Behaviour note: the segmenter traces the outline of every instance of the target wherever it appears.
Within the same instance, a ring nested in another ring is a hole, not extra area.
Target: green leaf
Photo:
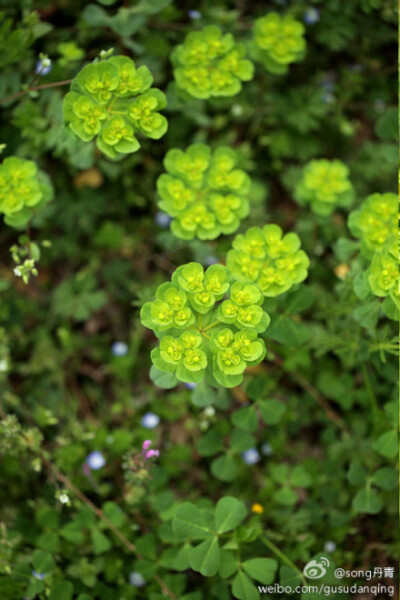
[[[220,560],[219,575],[224,579],[230,577],[234,572],[238,570],[239,564],[237,556],[235,553],[228,550],[222,549],[220,552]]]
[[[232,451],[236,453],[240,453],[245,451],[255,446],[256,442],[254,437],[248,433],[238,429],[234,429],[230,437],[230,447]]]
[[[373,445],[373,448],[379,452],[383,456],[387,458],[394,458],[398,453],[398,437],[397,432],[394,430],[386,432],[379,437]]]
[[[236,528],[244,519],[247,513],[245,505],[240,501],[233,497],[227,497],[220,499],[216,506],[215,513],[215,525],[217,533],[221,534]]]
[[[254,579],[255,579],[261,583],[267,585],[273,582],[275,578],[275,575],[278,565],[277,561],[275,559],[267,558],[256,558],[245,561],[242,565],[244,571]]]
[[[280,316],[272,320],[271,324],[264,335],[268,338],[275,340],[290,347],[296,346],[294,347],[300,346],[308,340],[310,336],[309,328],[303,323],[296,322],[288,317]]]
[[[202,513],[191,502],[185,502],[177,508],[174,516],[172,525],[175,536],[179,539],[185,540],[196,539],[204,539],[210,537],[212,534]]]
[[[93,597],[89,595],[84,593],[85,594],[80,594],[77,599],[78,600],[93,600]]]
[[[91,533],[93,548],[95,554],[98,555],[109,550],[112,546],[110,541],[102,532],[97,529],[93,529]]]
[[[364,485],[367,479],[367,473],[364,467],[357,461],[353,461],[350,465],[349,472],[348,470],[347,477],[348,481],[353,485]]]
[[[233,581],[232,586],[232,592],[234,597],[240,600],[259,600],[260,596],[258,590],[245,573],[241,572],[236,575]]]
[[[45,532],[38,537],[37,541],[37,545],[41,548],[50,552],[56,552],[59,547],[59,539],[58,535],[54,532]]]
[[[268,425],[274,425],[278,423],[281,419],[283,415],[286,411],[286,406],[281,402],[277,400],[273,399],[267,400],[262,400],[258,402],[262,419]]]
[[[291,488],[287,487],[283,487],[274,493],[274,499],[280,504],[287,506],[291,506],[295,504],[298,500],[298,496]]]
[[[227,454],[218,457],[212,461],[211,466],[211,471],[214,476],[223,481],[229,482],[234,480],[236,476],[237,472],[237,466],[235,458],[231,454]]]
[[[355,511],[361,513],[375,514],[379,512],[382,508],[383,504],[381,500],[374,490],[369,486],[368,486],[360,490],[353,499],[352,506]]]
[[[371,480],[373,484],[374,484],[383,490],[388,491],[395,489],[397,486],[397,474],[395,469],[390,467],[384,467],[375,472]]]
[[[305,468],[301,464],[294,467],[290,476],[290,484],[295,487],[305,488],[310,486],[312,482],[311,478],[309,474]]]
[[[197,450],[201,456],[211,456],[216,454],[223,449],[223,442],[221,434],[215,429],[212,429],[202,436],[197,445]]]
[[[188,556],[190,567],[194,570],[199,572],[205,576],[212,576],[216,574],[219,568],[220,552],[218,542],[218,538],[214,536],[204,541],[196,547],[191,549]]]
[[[125,515],[121,508],[115,503],[111,501],[109,501],[103,504],[102,509],[104,513],[111,522],[117,527],[121,527],[124,523],[126,519]]]
[[[150,378],[154,384],[163,389],[170,389],[174,387],[178,384],[178,380],[173,373],[167,373],[159,369],[154,365],[152,365],[150,371]]]
[[[191,401],[195,406],[202,407],[206,407],[212,405],[214,400],[215,392],[204,380],[199,383],[193,391],[191,395]]]
[[[55,565],[52,557],[50,553],[43,550],[35,550],[32,556],[32,563],[35,571],[39,573],[47,573],[53,569]]]
[[[294,588],[298,585],[302,583],[302,578],[301,573],[291,568],[284,565],[280,569],[279,574],[280,578],[280,582],[284,587],[287,586]]]
[[[61,581],[55,585],[55,586],[52,590],[50,595],[49,600],[71,600],[74,592],[74,587],[72,583],[68,581]]]
[[[245,431],[252,432],[256,431],[258,426],[258,420],[254,404],[240,409],[234,412],[231,417],[232,423],[237,427]]]

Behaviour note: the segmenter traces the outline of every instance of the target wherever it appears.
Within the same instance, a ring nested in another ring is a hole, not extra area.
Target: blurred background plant
[[[298,585],[304,565],[322,552],[340,568],[395,566],[397,420],[396,311],[388,310],[385,296],[364,294],[359,277],[370,265],[347,224],[349,210],[359,210],[370,194],[394,192],[397,186],[396,9],[390,0],[299,0],[187,2],[160,0],[78,2],[3,0],[0,6],[0,92],[2,156],[32,160],[52,179],[55,199],[39,208],[27,229],[2,226],[0,329],[1,460],[0,523],[0,595],[2,599],[101,600],[171,597],[183,600],[259,598],[252,581]],[[264,362],[248,370],[244,384],[231,390],[180,384],[165,390],[165,379],[149,380],[150,353],[157,340],[140,323],[140,309],[180,264],[194,261],[206,266],[225,260],[235,234],[271,222],[297,234],[311,262],[308,280],[278,298],[268,298],[263,306],[272,319],[263,337],[268,351]],[[63,122],[62,103],[72,78],[103,51],[103,56],[126,55],[150,69],[156,86],[167,95],[168,132],[158,141],[142,139],[141,150],[116,161],[109,160],[92,142],[81,142]],[[210,241],[182,241],[170,232],[168,215],[158,212],[156,185],[167,151],[198,143],[235,148],[239,167],[251,176],[250,212],[233,235]],[[272,74],[256,61],[254,75],[235,96],[193,100],[175,85],[170,55],[189,33],[214,24],[246,47],[251,43],[253,22],[270,11],[290,15],[305,26],[306,54],[288,66],[287,74]],[[322,158],[344,162],[355,194],[351,208],[336,206],[331,216],[316,215],[293,199],[306,163]],[[219,522],[218,503],[223,497],[239,500],[228,507],[237,516],[228,530],[198,538],[193,530],[196,519]],[[183,535],[172,522],[189,501],[192,529]],[[202,551],[219,560],[218,576],[210,577]],[[142,447],[147,440],[159,454],[143,460]]]

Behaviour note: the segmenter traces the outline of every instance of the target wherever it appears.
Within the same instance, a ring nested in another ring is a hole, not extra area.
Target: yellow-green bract
[[[227,265],[235,279],[242,282],[257,283],[266,297],[278,296],[304,280],[307,276],[309,264],[309,259],[305,252],[300,249],[300,238],[294,233],[283,234],[279,225],[271,224],[262,228],[254,227],[248,229],[245,235],[241,234],[237,236],[232,243],[233,249],[228,252],[227,259]]]
[[[174,76],[178,87],[184,90],[193,97],[202,99],[220,96],[234,96],[242,89],[242,81],[252,80],[254,69],[252,62],[246,59],[246,50],[244,45],[236,42],[231,34],[223,34],[219,27],[210,24],[200,31],[190,32],[186,37],[183,43],[175,48],[171,55],[171,60],[174,67]]]
[[[347,207],[352,204],[354,197],[354,192],[353,187],[349,178],[349,169],[345,164],[338,160],[315,159],[311,161],[304,167],[301,180],[296,187],[294,195],[299,204],[304,205],[310,205],[311,210],[316,214],[323,216],[328,216],[332,214],[336,207]]]
[[[18,228],[24,226],[30,219],[33,215],[35,209],[52,199],[53,191],[49,178],[43,173],[38,170],[37,166],[33,161],[22,159],[18,157],[7,157],[0,166],[0,210],[5,216],[5,220],[6,224]]]
[[[230,388],[243,382],[243,373],[247,366],[257,364],[263,360],[266,352],[264,342],[257,336],[269,326],[270,318],[262,309],[263,295],[258,285],[237,282],[233,282],[229,270],[221,265],[214,265],[205,270],[199,263],[189,263],[177,268],[170,283],[165,283],[158,288],[155,301],[144,304],[141,311],[141,322],[160,338],[160,345],[151,352],[152,363],[163,372],[174,374],[179,381],[198,384],[205,377],[209,383]]]
[[[363,275],[368,283],[371,292],[378,297],[389,297],[396,308],[395,312],[389,310],[387,313],[390,318],[397,318],[400,307],[399,284],[399,269],[398,260],[399,256],[397,223],[398,215],[398,200],[395,193],[374,193],[366,198],[359,209],[352,212],[349,216],[348,224],[353,235],[361,239],[361,253],[368,261],[369,265]],[[386,301],[384,308],[388,306]]]
[[[173,149],[168,152],[163,162],[169,174],[163,174],[158,178],[157,187],[159,197],[158,206],[173,218],[171,230],[179,238],[189,240],[196,237],[200,239],[214,239],[220,235],[233,233],[239,226],[241,220],[249,214],[249,203],[247,198],[250,188],[250,179],[244,171],[236,168],[237,158],[236,152],[227,147],[219,147],[213,152],[205,144],[194,144],[185,151]]]
[[[362,243],[361,248],[363,253],[367,256],[372,256],[373,252],[382,249],[389,235],[396,233],[398,213],[398,199],[395,193],[375,193],[368,196],[362,204],[360,208],[350,213],[348,223],[350,230],[355,237],[360,238]]]
[[[302,23],[298,22],[290,15],[281,16],[277,13],[272,12],[256,20],[254,24],[253,40],[250,45],[251,57],[261,62],[268,71],[275,74],[283,74],[287,72],[289,64],[300,60],[304,57],[306,46],[304,35],[305,28]]]
[[[153,79],[149,70],[145,65],[136,69],[134,62],[129,57],[117,56],[104,61],[90,64],[81,70],[71,84],[71,91],[65,95],[63,107],[64,118],[77,136],[85,142],[96,138],[97,147],[112,159],[119,155],[138,151],[140,144],[136,137],[137,132],[153,139],[158,139],[164,135],[167,129],[167,119],[158,112],[167,106],[165,95],[160,90],[150,87]]]

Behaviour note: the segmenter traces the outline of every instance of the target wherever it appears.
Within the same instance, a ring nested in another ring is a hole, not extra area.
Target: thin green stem
[[[218,321],[216,321],[212,323],[206,327],[202,330],[203,332],[207,331],[212,328],[216,326],[221,322]]]
[[[290,558],[285,554],[270,540],[264,535],[260,539],[270,550],[288,566],[292,569],[296,571],[301,577],[303,584],[307,584],[305,578],[302,572]]]

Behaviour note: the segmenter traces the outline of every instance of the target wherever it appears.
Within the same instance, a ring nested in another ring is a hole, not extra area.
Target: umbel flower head
[[[241,220],[249,214],[249,203],[247,198],[251,183],[249,176],[242,170],[236,168],[237,158],[235,151],[227,147],[219,147],[214,152],[205,144],[193,144],[185,151],[174,149],[168,151],[164,160],[164,164],[168,172],[161,175],[157,180],[158,200],[159,207],[173,218],[170,229],[179,238],[189,240],[196,237],[200,239],[214,239],[221,234],[230,234],[238,228]]]
[[[372,256],[374,252],[382,249],[389,235],[396,235],[398,212],[398,200],[396,194],[392,193],[374,193],[366,198],[360,208],[350,213],[348,221],[349,228],[354,236],[361,239],[361,249],[363,254],[368,257]]]
[[[390,296],[396,306],[400,309],[399,283],[399,272],[398,251],[397,236],[392,234],[381,250],[377,251],[373,256],[369,270],[368,281],[372,291],[376,296],[381,297]]]
[[[5,216],[5,221],[8,225],[17,227],[24,226],[33,215],[35,209],[49,201],[52,197],[53,191],[49,178],[43,173],[38,171],[36,164],[32,161],[23,159],[16,157],[9,157],[4,160],[0,166],[0,210]]]
[[[352,204],[354,197],[354,192],[353,187],[349,179],[349,171],[346,165],[338,160],[331,161],[324,159],[317,159],[309,162],[303,170],[302,177],[295,190],[295,199],[302,205],[310,205],[311,209],[316,215],[327,216],[332,214],[336,207],[347,207]]]
[[[235,386],[243,381],[243,373],[248,365],[255,365],[262,361],[265,355],[265,344],[257,335],[268,327],[271,318],[262,310],[263,295],[258,285],[234,282],[228,269],[221,265],[212,265],[205,271],[200,264],[192,262],[180,267],[173,273],[171,282],[161,285],[157,292],[155,300],[144,305],[141,311],[141,320],[144,325],[152,330],[160,340],[159,346],[152,351],[151,356],[153,364],[162,371],[174,374],[181,381],[188,383],[198,383],[205,377],[209,383],[229,387]]]
[[[97,147],[109,157],[114,159],[119,155],[138,151],[140,144],[136,137],[138,133],[153,139],[158,139],[164,135],[167,129],[167,119],[158,112],[166,106],[166,96],[159,90],[151,87],[153,79],[149,70],[145,65],[136,69],[135,64],[130,58],[123,56],[116,56],[84,67],[72,82],[70,92],[65,95],[63,107],[64,118],[77,136],[85,142],[96,138]]]
[[[254,24],[254,32],[253,39],[250,46],[252,58],[261,62],[268,71],[275,74],[283,74],[287,72],[289,64],[295,62],[299,61],[305,56],[306,43],[304,37],[305,28],[302,24],[289,15],[282,16],[275,12],[271,12],[266,15],[256,20]]]
[[[200,31],[189,32],[183,43],[175,48],[171,55],[171,60],[174,67],[174,76],[178,87],[184,90],[193,97],[203,99],[220,96],[234,96],[242,89],[242,81],[248,81],[252,79],[254,70],[252,62],[245,59],[246,51],[244,44],[235,43],[232,34],[223,34],[219,27],[209,24]]]
[[[294,232],[283,235],[280,227],[273,223],[262,228],[254,227],[248,229],[245,235],[239,234],[232,242],[233,249],[228,252],[227,259],[227,266],[230,270],[234,278],[241,282],[256,283],[267,298],[277,296],[287,291],[293,286],[303,281],[307,276],[309,260],[305,252],[300,249],[300,239]]]

